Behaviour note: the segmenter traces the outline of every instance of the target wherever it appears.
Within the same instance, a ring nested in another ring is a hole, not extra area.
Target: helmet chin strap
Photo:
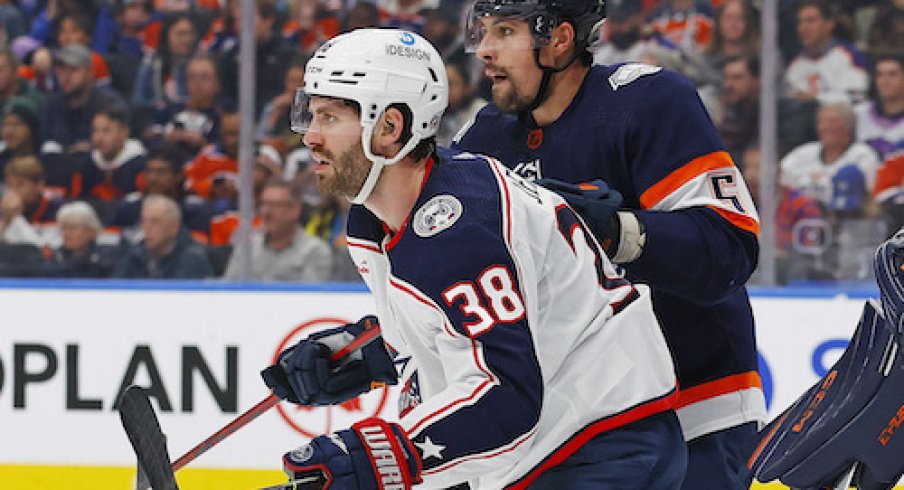
[[[363,204],[371,194],[377,183],[384,166],[397,163],[410,153],[417,145],[419,140],[413,135],[393,158],[388,158],[374,154],[370,147],[370,143],[373,133],[373,125],[369,124],[364,126],[361,142],[366,158],[371,161],[372,165],[370,170],[361,188],[355,196],[348,200],[353,204]]]
[[[383,162],[373,162],[369,173],[361,188],[355,196],[350,199],[350,203],[359,205],[364,203],[370,195],[375,187],[384,166]]]
[[[549,92],[549,85],[551,81],[552,75],[563,71],[569,67],[579,56],[577,48],[574,53],[564,66],[558,68],[543,66],[540,61],[540,47],[534,47],[534,60],[536,65],[543,73],[540,85],[536,94],[533,100],[528,107],[519,114],[519,119],[523,121],[532,121],[531,112],[540,106],[548,98]]]

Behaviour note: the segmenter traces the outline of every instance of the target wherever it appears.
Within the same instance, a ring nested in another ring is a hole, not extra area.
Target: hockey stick
[[[124,428],[138,459],[138,472],[135,490],[146,490],[150,487],[156,490],[178,490],[175,480],[174,473],[205,452],[279,403],[280,399],[273,393],[230,422],[187,452],[171,464],[166,446],[166,438],[161,429],[157,418],[145,389],[132,385],[125,390],[119,406],[120,416]],[[346,346],[331,354],[330,361],[336,362],[367,345],[381,335],[378,327],[366,330]]]

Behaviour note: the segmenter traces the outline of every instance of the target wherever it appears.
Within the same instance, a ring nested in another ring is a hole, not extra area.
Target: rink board
[[[130,489],[135,460],[113,405],[121,390],[131,382],[155,388],[164,401],[155,403],[173,460],[269,394],[257,374],[281,349],[313,331],[356,319],[373,311],[370,296],[356,286],[284,287],[248,287],[199,283],[70,283],[48,282],[21,284],[0,281],[0,307],[5,314],[0,337],[0,489],[26,489],[60,485],[70,488]],[[838,358],[855,326],[866,294],[842,295],[784,290],[759,292],[753,296],[764,381],[772,416],[788,405]],[[318,434],[349,426],[355,420],[374,415],[393,418],[395,393],[380,391],[339,407],[310,409],[282,406],[260,417],[179,472],[180,485],[187,489],[244,489],[268,486],[284,479],[278,465],[282,453]]]

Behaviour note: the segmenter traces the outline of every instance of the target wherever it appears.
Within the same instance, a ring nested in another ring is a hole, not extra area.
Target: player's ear
[[[574,26],[569,22],[562,22],[554,28],[551,33],[550,40],[546,45],[548,56],[554,59],[548,60],[541,59],[544,65],[554,65],[558,66],[559,60],[571,56],[571,51],[576,48],[574,42],[576,34]]]
[[[389,107],[384,112],[379,121],[377,131],[374,132],[382,139],[381,144],[388,145],[394,143],[400,143],[403,129],[404,117],[401,111],[393,107]]]

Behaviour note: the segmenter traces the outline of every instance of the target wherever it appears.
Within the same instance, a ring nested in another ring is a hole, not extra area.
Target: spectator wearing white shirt
[[[852,46],[836,39],[833,34],[836,25],[831,8],[828,3],[820,0],[803,0],[798,4],[797,33],[803,49],[791,62],[787,69],[785,77],[790,97],[802,101],[817,100],[821,102],[843,98],[853,102],[863,100],[868,88],[869,79],[864,56]]]
[[[865,216],[869,211],[879,160],[875,152],[867,144],[854,141],[854,113],[849,103],[841,101],[822,105],[817,114],[817,128],[818,140],[800,145],[783,158],[781,162],[782,184],[788,186],[816,199],[832,214],[849,217]]]

